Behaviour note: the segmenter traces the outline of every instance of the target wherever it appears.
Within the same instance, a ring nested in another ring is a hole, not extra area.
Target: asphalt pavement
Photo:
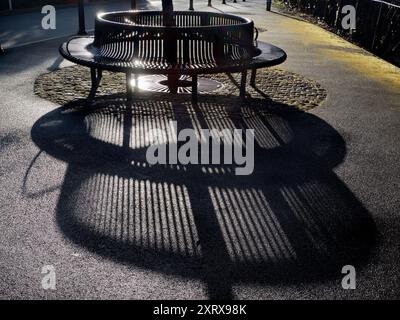
[[[92,117],[85,114],[63,111],[59,105],[39,98],[33,93],[34,81],[41,74],[70,64],[59,58],[58,47],[65,37],[7,50],[0,60],[0,299],[197,299],[220,298],[251,299],[394,299],[400,296],[399,242],[400,176],[400,73],[399,69],[317,26],[273,12],[265,12],[265,1],[249,0],[212,7],[195,3],[196,8],[234,13],[253,19],[260,30],[260,39],[285,49],[289,59],[280,67],[316,81],[327,90],[328,96],[322,105],[308,112],[271,114],[265,120],[265,125],[286,137],[278,149],[256,149],[256,174],[246,179],[195,169],[186,173],[173,168],[148,168],[142,163],[144,150],[139,142],[128,151],[111,142],[121,121],[113,122],[113,112],[99,112]],[[37,23],[39,15],[30,14],[26,20],[8,16],[8,25],[17,20],[20,36],[15,40],[11,30],[1,32],[0,41],[12,45],[45,38]],[[355,290],[343,290],[341,268],[345,265],[355,265],[357,273]],[[44,290],[42,269],[47,265],[54,266],[56,274],[56,290]],[[172,107],[166,95],[153,101],[138,103],[139,107],[146,105],[168,111]],[[56,37],[74,33],[77,26],[72,9],[68,9],[72,27],[57,31]],[[207,105],[222,111],[232,103],[216,103]],[[175,116],[187,124],[191,115],[177,112]],[[111,106],[123,113],[125,108],[117,101]],[[186,8],[187,1],[175,1],[177,8]],[[90,132],[88,123],[98,127],[100,131]],[[0,29],[5,28],[2,16]]]

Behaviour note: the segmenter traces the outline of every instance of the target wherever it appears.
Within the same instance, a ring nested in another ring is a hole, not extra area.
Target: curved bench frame
[[[165,27],[165,14],[155,11],[135,11],[131,12],[115,12],[99,15],[96,19],[95,37],[76,37],[61,45],[60,53],[65,59],[90,68],[92,86],[88,99],[94,99],[102,77],[102,70],[126,73],[126,80],[127,98],[131,101],[133,89],[130,85],[132,78],[142,74],[163,74],[168,76],[168,86],[171,93],[176,93],[179,86],[179,76],[187,75],[192,77],[192,100],[197,101],[198,74],[233,73],[241,72],[240,96],[245,97],[245,90],[248,70],[252,70],[250,85],[255,86],[256,70],[260,68],[273,66],[282,63],[286,60],[286,53],[277,47],[261,42],[255,47],[253,41],[254,24],[251,20],[233,15],[204,12],[174,12],[175,25]]]

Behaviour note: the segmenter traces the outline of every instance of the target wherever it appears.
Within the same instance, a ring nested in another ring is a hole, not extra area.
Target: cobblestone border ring
[[[267,70],[260,70],[257,76],[257,86],[254,88],[250,86],[246,89],[250,98],[267,99],[272,104],[286,105],[295,109],[304,110],[309,110],[318,106],[324,101],[327,95],[326,91],[320,84],[313,80],[308,79],[298,74],[278,68],[271,68]],[[41,97],[61,105],[77,99],[85,98],[90,90],[90,73],[86,68],[79,66],[73,66],[64,68],[48,73],[40,75],[36,80],[34,86],[34,93]],[[238,85],[240,76],[239,74],[233,74],[230,80],[227,74],[217,74],[219,75],[206,76],[218,81],[223,84],[215,90],[208,93],[222,98],[234,95],[239,91]],[[99,88],[99,96],[121,93],[125,91],[125,79],[123,74],[105,72],[103,78],[103,83]],[[178,95],[171,95],[171,99],[179,99]],[[207,93],[203,95],[206,97]]]

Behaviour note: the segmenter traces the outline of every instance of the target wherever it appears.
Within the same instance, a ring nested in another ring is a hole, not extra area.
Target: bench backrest
[[[173,26],[165,26],[166,17],[161,11],[141,11],[139,12],[120,12],[108,13],[98,16],[96,20],[94,45],[99,49],[98,54],[103,58],[108,58],[123,61],[136,61],[152,63],[181,64],[197,65],[195,64],[224,63],[228,61],[239,61],[246,60],[252,57],[254,48],[253,42],[254,34],[254,26],[253,22],[245,18],[224,14],[204,12],[173,12]]]

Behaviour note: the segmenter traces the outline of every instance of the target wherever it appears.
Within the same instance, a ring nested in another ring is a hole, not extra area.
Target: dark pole
[[[1,45],[1,42],[0,44],[0,55],[4,54],[5,52]]]
[[[131,0],[131,8],[132,10],[136,10],[137,8],[136,0]]]
[[[222,4],[226,4],[226,0],[222,0]]]
[[[173,10],[174,10],[173,7],[173,1],[171,0],[162,0],[162,11],[163,11],[168,14],[172,14]]]
[[[208,0],[208,6],[211,7],[212,7],[212,1],[210,0]]]
[[[190,2],[189,5],[189,10],[193,11],[194,9],[193,4],[193,0],[188,1]]]
[[[267,11],[271,11],[272,0],[266,0],[266,9]]]
[[[78,6],[79,22],[79,28],[78,35],[86,35],[87,33],[85,29],[85,19],[84,4],[84,0],[79,0]]]
[[[378,28],[379,24],[381,21],[382,11],[383,3],[380,3],[380,7],[379,11],[376,25],[374,33],[372,42],[371,49],[373,51],[375,46],[375,42],[377,37]]]
[[[162,0],[162,8],[163,14],[164,14],[166,19],[165,24],[167,26],[173,26],[174,23],[173,18],[173,10],[174,12],[173,4],[172,0]]]
[[[167,28],[165,30],[164,37],[164,54],[167,62],[171,64],[175,64],[177,59],[177,33],[170,29],[175,25],[174,17],[174,13],[173,2],[172,0],[162,0],[162,8],[164,19],[164,24]],[[171,93],[177,93],[179,79],[179,75],[175,74],[168,74],[168,86]]]

